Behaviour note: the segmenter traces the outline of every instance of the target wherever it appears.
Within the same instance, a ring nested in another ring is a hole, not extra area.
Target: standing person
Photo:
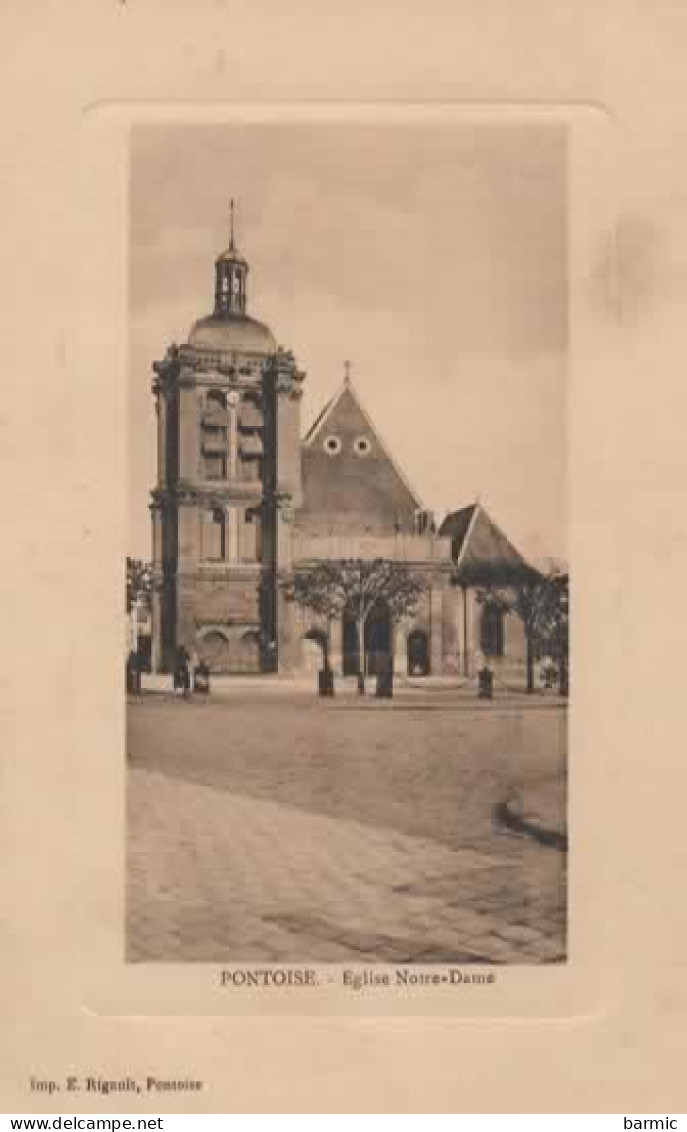
[[[141,667],[140,658],[137,652],[132,648],[128,655],[126,667],[127,685],[127,692],[130,694],[140,694],[141,690]]]
[[[131,690],[134,694],[140,694],[141,690],[141,667],[140,658],[136,650],[131,649],[128,662],[130,674]]]
[[[182,683],[184,696],[186,699],[190,695],[191,687],[190,662],[190,655],[184,646],[182,646],[183,659],[182,666]]]
[[[190,693],[189,654],[184,645],[177,647],[175,662],[174,679],[174,690],[180,689],[185,697]]]
[[[540,675],[543,686],[547,689],[553,688],[557,673],[557,666],[551,657],[547,655],[541,661]]]

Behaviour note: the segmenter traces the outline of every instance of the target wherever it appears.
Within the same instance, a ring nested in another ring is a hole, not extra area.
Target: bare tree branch
[[[288,583],[288,593],[299,605],[330,621],[350,610],[363,631],[371,611],[382,602],[386,604],[393,619],[401,619],[412,614],[426,586],[424,580],[403,564],[388,560],[343,559],[326,561],[309,566],[299,567]]]

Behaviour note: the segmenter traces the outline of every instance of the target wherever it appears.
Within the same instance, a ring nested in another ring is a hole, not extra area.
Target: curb
[[[568,833],[547,828],[535,818],[523,815],[517,808],[517,803],[506,801],[497,803],[494,807],[493,814],[496,821],[511,831],[524,834],[532,838],[544,847],[556,849],[561,852],[568,852]]]

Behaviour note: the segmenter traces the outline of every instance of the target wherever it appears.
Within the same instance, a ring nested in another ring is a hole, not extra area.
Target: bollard
[[[377,674],[376,696],[379,698],[393,698],[393,672],[390,671]]]
[[[334,672],[329,668],[324,668],[318,671],[318,691],[320,696],[326,697],[330,697],[334,696]]]
[[[393,698],[393,658],[385,655],[379,659],[379,669],[377,674],[376,695],[379,698]]]
[[[493,674],[489,668],[485,666],[478,673],[478,698],[491,700],[493,697]]]

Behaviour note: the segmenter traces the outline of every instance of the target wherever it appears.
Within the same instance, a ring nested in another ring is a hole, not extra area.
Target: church
[[[336,674],[355,675],[362,656],[365,672],[375,672],[380,657],[392,657],[395,672],[414,676],[473,675],[486,656],[494,669],[523,669],[525,638],[518,616],[479,601],[480,588],[525,566],[524,560],[479,502],[446,515],[439,528],[376,430],[345,367],[344,380],[304,436],[301,430],[300,405],[305,377],[292,352],[279,346],[269,327],[248,314],[248,264],[234,243],[233,212],[230,245],[215,261],[213,312],[193,323],[186,344],[168,346],[164,359],[153,364],[153,389],[157,420],[157,483],[152,492],[152,663],[156,671],[171,671],[178,646],[206,661],[212,672],[292,674],[322,666],[323,623],[292,600],[283,580],[324,560],[399,561],[422,580],[422,593],[412,615],[396,623],[382,600],[366,620],[363,643],[359,641],[357,620],[345,612],[329,626],[329,661]]]

